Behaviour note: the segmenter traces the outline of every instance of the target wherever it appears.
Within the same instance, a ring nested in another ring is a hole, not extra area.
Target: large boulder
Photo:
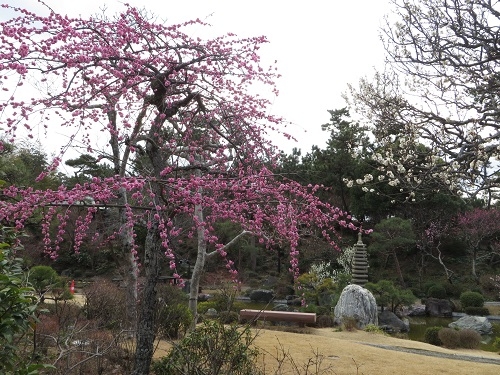
[[[392,312],[388,310],[385,310],[379,314],[378,319],[378,324],[381,329],[387,332],[391,333],[408,332],[409,330],[409,324],[408,320],[404,321],[399,318]]]
[[[262,302],[266,303],[271,302],[274,298],[274,293],[272,290],[262,289],[256,289],[258,290],[253,290],[249,295],[250,300],[256,302]]]
[[[486,317],[474,316],[469,316],[467,315],[448,325],[450,328],[467,329],[471,329],[476,331],[482,335],[487,335],[492,333],[492,325]]]
[[[406,315],[409,316],[415,317],[416,316],[426,316],[426,307],[425,305],[417,304],[409,307],[409,308]]]
[[[353,318],[356,320],[358,328],[363,329],[366,325],[371,324],[378,325],[378,314],[376,300],[370,291],[358,285],[352,284],[344,288],[337,303],[334,310],[334,319],[336,324],[341,324],[343,318]]]
[[[439,317],[452,317],[453,309],[454,311],[454,306],[452,302],[446,299],[428,298],[425,304],[425,309],[426,315],[430,316]]]

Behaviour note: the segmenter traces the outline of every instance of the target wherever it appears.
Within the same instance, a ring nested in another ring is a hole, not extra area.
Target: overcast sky
[[[278,72],[283,75],[277,82],[280,93],[270,110],[272,114],[282,116],[293,124],[287,129],[300,141],[296,143],[276,140],[278,146],[289,153],[294,146],[305,152],[310,151],[312,145],[323,146],[329,135],[321,131],[321,125],[329,121],[327,110],[346,106],[340,95],[346,91],[348,83],[356,84],[362,76],[373,75],[373,67],[383,65],[383,49],[379,37],[379,29],[388,10],[388,0],[359,0],[355,1],[329,0],[290,1],[280,0],[254,0],[250,1],[228,0],[199,0],[177,1],[141,0],[92,0],[74,1],[44,0],[54,11],[72,16],[87,16],[99,12],[104,5],[110,15],[123,9],[123,2],[148,9],[171,24],[199,18],[212,24],[211,32],[216,35],[232,32],[241,37],[265,35],[270,42],[261,52],[264,59],[270,62],[277,60]],[[0,0],[12,4],[23,5],[32,10],[38,6],[36,0]]]

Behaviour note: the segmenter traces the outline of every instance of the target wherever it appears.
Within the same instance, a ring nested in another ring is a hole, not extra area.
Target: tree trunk
[[[135,359],[134,368],[132,375],[148,375],[150,372],[150,367],[154,349],[154,343],[156,336],[155,328],[157,300],[157,292],[156,287],[161,270],[160,263],[160,258],[162,254],[161,247],[161,239],[159,233],[157,220],[153,219],[151,226],[148,230],[145,245],[144,269],[145,273],[145,283],[141,294],[140,313],[137,326]]]
[[[123,253],[126,257],[126,271],[124,277],[124,281],[126,289],[126,314],[127,318],[126,327],[129,336],[134,337],[137,327],[137,305],[138,277],[139,271],[136,257],[133,251],[134,238],[133,237],[133,228],[130,227],[127,221],[127,213],[125,208],[120,208],[120,233]],[[124,206],[128,203],[128,201],[125,189],[121,189],[122,199]]]
[[[395,264],[396,270],[400,280],[401,285],[404,289],[405,286],[405,283],[401,268],[399,262],[397,255],[396,250],[394,250],[392,251]]]
[[[128,203],[128,198],[126,189],[122,187],[119,189],[121,201],[123,207],[119,209],[119,223],[120,227],[119,234],[121,240],[122,250],[126,260],[124,280],[126,291],[126,313],[127,321],[125,322],[128,335],[133,337],[137,328],[137,301],[138,279],[139,270],[136,258],[132,251],[134,246],[133,227],[130,227],[128,220],[126,207]],[[113,130],[110,133],[110,143],[112,151],[112,158],[114,173],[122,177],[125,175],[126,167],[128,163],[130,152],[128,144],[122,154],[120,148],[117,129],[117,109],[114,107],[107,112],[110,124]],[[134,134],[139,131],[138,124],[134,129]],[[114,102],[113,98],[108,98],[109,104]]]
[[[189,308],[193,316],[193,320],[191,329],[194,329],[196,325],[198,316],[197,311],[197,304],[199,292],[200,280],[205,265],[207,244],[206,243],[204,227],[199,225],[197,231],[198,247],[197,256],[191,277],[190,284]],[[195,212],[194,216],[200,225],[204,221],[202,206],[198,204],[195,207]]]
[[[476,258],[477,254],[475,250],[472,255],[471,264],[472,262],[471,267],[472,267],[471,272],[472,276],[476,279],[474,280],[478,280],[478,278],[476,268]]]

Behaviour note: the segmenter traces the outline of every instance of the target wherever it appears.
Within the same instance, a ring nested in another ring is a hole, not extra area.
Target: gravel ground
[[[460,360],[472,362],[493,364],[500,365],[500,359],[489,358],[485,357],[472,356],[460,354],[450,354],[421,349],[408,348],[404,347],[387,345],[379,344],[373,344],[364,342],[362,344],[375,347],[384,349],[409,353],[427,356],[450,359]]]

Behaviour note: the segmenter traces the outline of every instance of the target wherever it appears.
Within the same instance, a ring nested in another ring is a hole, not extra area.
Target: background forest
[[[440,181],[429,181],[412,194],[383,182],[377,163],[371,158],[375,152],[381,152],[369,138],[367,130],[351,119],[346,109],[328,111],[331,117],[329,122],[320,126],[329,136],[327,148],[323,149],[316,147],[306,153],[296,148],[290,156],[283,154],[278,172],[283,178],[295,180],[305,185],[311,184],[324,186],[318,194],[324,200],[349,212],[366,229],[376,229],[374,234],[364,237],[364,242],[368,244],[371,280],[387,279],[410,289],[418,296],[424,296],[431,284],[443,284],[452,296],[457,296],[466,289],[476,289],[493,299],[499,296],[493,280],[500,266],[500,215],[494,202],[476,197],[466,197],[447,189],[436,189]],[[112,175],[112,168],[104,162],[99,163],[89,154],[65,162],[75,170],[73,176],[55,172],[33,184],[37,177],[47,168],[48,162],[43,146],[20,142],[3,150],[0,159],[0,170],[3,186],[16,185],[31,186],[35,189],[45,189],[62,185],[69,187],[91,181],[93,177],[105,178]],[[41,228],[34,217],[25,227],[30,237],[23,242],[29,265],[49,265],[68,278],[88,278],[96,276],[116,277],[120,275],[122,258],[119,244],[97,245],[88,240],[84,242],[76,254],[72,247],[72,230],[67,231],[58,257],[54,260],[44,253],[40,241],[42,237]],[[269,274],[289,278],[287,250],[278,248],[270,254],[251,237],[237,241],[228,251],[240,273],[241,282],[254,284]],[[334,251],[311,230],[300,239],[300,270],[306,273],[313,264],[328,263],[331,271],[344,269],[337,260],[342,253]],[[197,251],[194,241],[186,238],[176,251],[183,277],[189,278],[189,266],[194,264]],[[111,207],[97,211],[93,224],[95,232],[112,231],[119,211]],[[216,228],[220,236],[229,240],[241,229],[233,224],[221,222]],[[356,235],[346,230],[340,246],[345,250],[356,242]],[[225,266],[213,261],[208,264],[207,272],[224,272]],[[137,222],[135,230],[138,236],[145,236],[145,229]],[[85,201],[82,208],[72,207],[71,214],[77,217],[84,209]],[[163,273],[171,276],[166,260]]]

